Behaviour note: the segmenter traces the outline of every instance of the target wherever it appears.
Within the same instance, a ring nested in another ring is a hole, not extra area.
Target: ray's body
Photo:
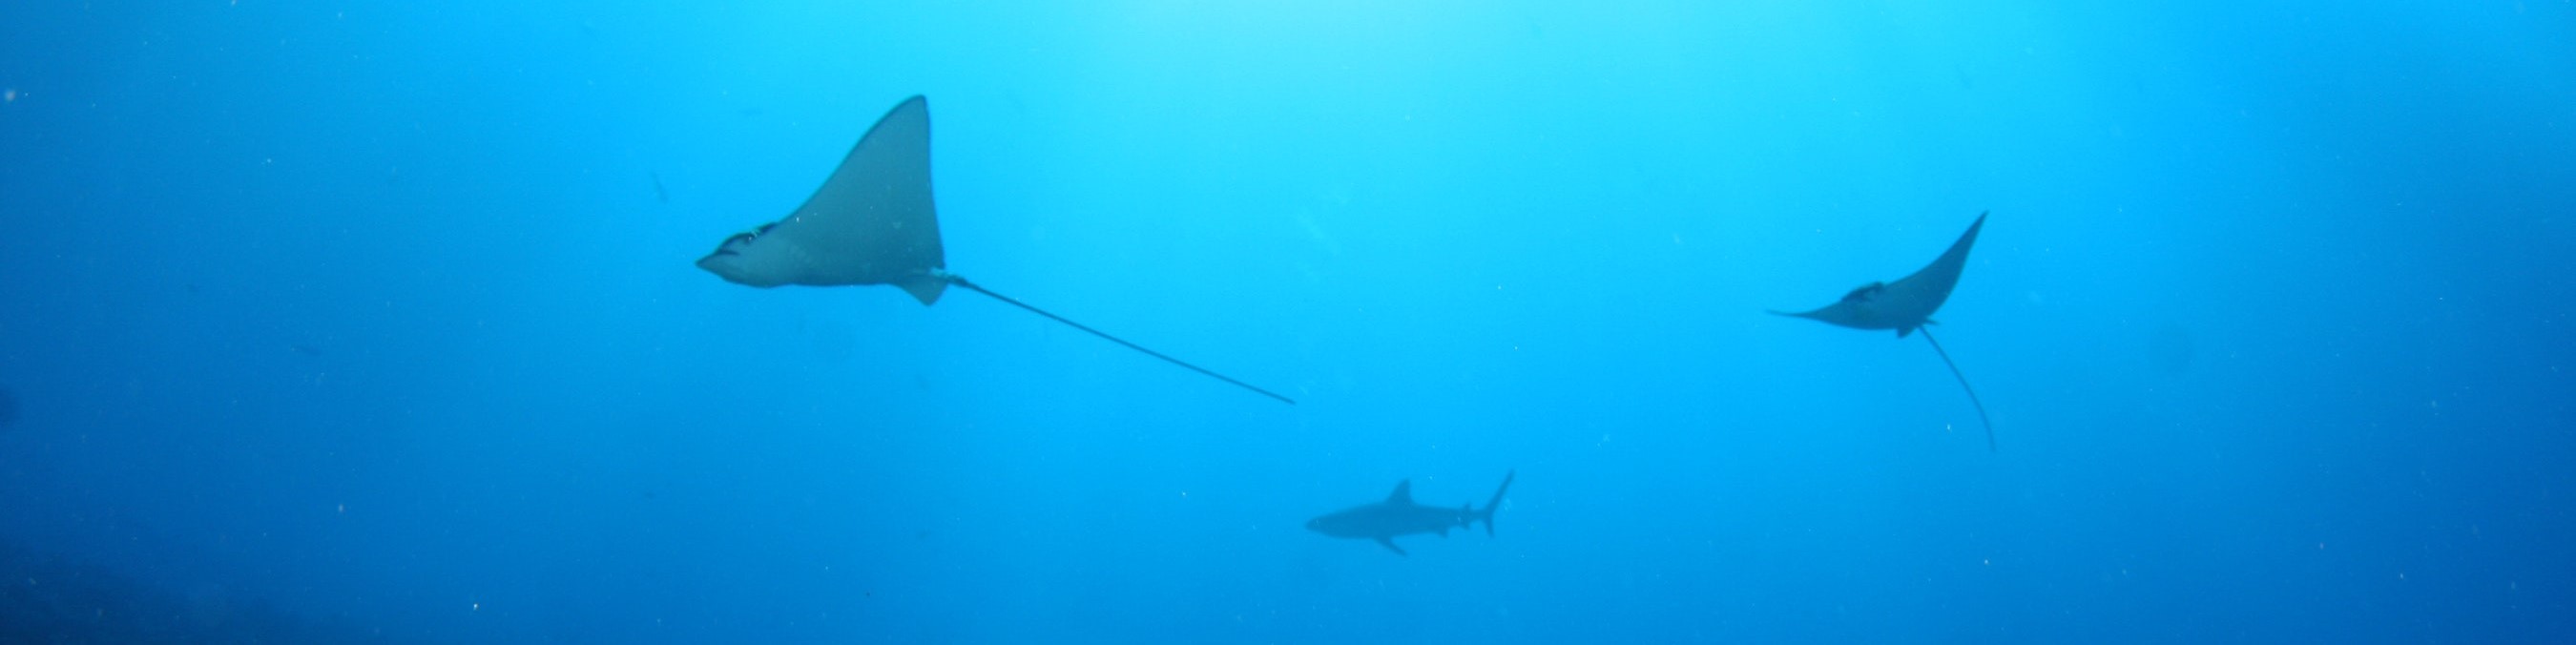
[[[1895,330],[1900,339],[1920,330],[1965,390],[1985,429],[1991,451],[1996,449],[1992,426],[1982,402],[1955,363],[1927,328],[1938,323],[1930,317],[1943,305],[1960,278],[1966,258],[1980,231],[1987,214],[1983,213],[1949,249],[1927,266],[1893,283],[1873,283],[1851,290],[1838,302],[1807,312],[1771,312],[1775,314],[1811,319],[1835,325],[1866,330]]]
[[[1292,405],[1289,398],[1145,348],[989,290],[946,271],[931,187],[929,155],[929,124],[925,97],[915,96],[894,107],[865,134],[821,188],[784,219],[730,237],[695,265],[732,282],[753,287],[895,285],[926,305],[934,304],[950,285],[966,288],[1141,352]]]

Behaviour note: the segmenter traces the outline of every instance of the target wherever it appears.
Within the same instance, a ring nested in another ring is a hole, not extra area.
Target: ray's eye
[[[1884,283],[1874,282],[1855,289],[1848,293],[1842,298],[1842,302],[1852,302],[1865,301],[1874,297],[1884,289]]]

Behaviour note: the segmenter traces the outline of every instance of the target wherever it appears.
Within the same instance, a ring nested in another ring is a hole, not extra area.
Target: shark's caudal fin
[[[1500,503],[1516,475],[1516,471],[1509,471],[1505,479],[1490,499],[1484,510],[1476,514],[1474,519],[1481,519],[1485,524],[1489,537],[1494,536],[1494,526],[1493,519]]]

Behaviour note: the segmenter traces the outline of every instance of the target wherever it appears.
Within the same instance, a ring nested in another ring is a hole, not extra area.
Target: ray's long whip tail
[[[1929,342],[1963,387],[1980,417],[1989,441],[1990,452],[1997,452],[1993,430],[1985,408],[1965,376],[1934,337],[1927,326],[1917,329]]]
[[[1166,355],[1089,327],[1071,320],[986,289],[959,276],[948,274],[944,276],[950,284],[968,289],[1067,325],[1082,331],[1179,366],[1252,391],[1288,404],[1296,405],[1294,400],[1284,396]]]

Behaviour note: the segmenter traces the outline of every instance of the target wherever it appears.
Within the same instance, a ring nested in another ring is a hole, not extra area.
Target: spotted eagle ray
[[[1933,262],[1909,276],[1892,283],[1873,282],[1850,291],[1838,302],[1815,310],[1798,313],[1770,311],[1775,314],[1805,318],[1856,329],[1875,330],[1894,329],[1900,338],[1920,330],[1966,391],[1985,428],[1991,451],[1995,450],[1994,434],[1985,409],[1964,375],[1933,336],[1927,326],[1939,323],[1929,317],[1944,304],[1959,279],[1967,256],[1985,220],[1986,213],[1982,213],[1953,245]]]
[[[1307,529],[1333,537],[1372,539],[1401,556],[1408,554],[1391,540],[1396,536],[1421,533],[1435,533],[1445,538],[1450,528],[1466,528],[1478,521],[1483,521],[1489,537],[1493,535],[1493,517],[1501,500],[1515,477],[1509,472],[1482,511],[1464,504],[1455,509],[1415,504],[1410,495],[1409,480],[1400,481],[1393,493],[1380,502],[1358,506],[1311,519],[1305,525]]]
[[[913,96],[893,108],[863,136],[823,185],[788,217],[730,237],[695,265],[731,282],[755,287],[872,285],[889,284],[904,290],[926,306],[933,304],[948,286],[962,287],[1201,374],[1292,404],[1292,399],[1179,360],[989,290],[945,270],[930,181],[929,124],[925,97]]]

